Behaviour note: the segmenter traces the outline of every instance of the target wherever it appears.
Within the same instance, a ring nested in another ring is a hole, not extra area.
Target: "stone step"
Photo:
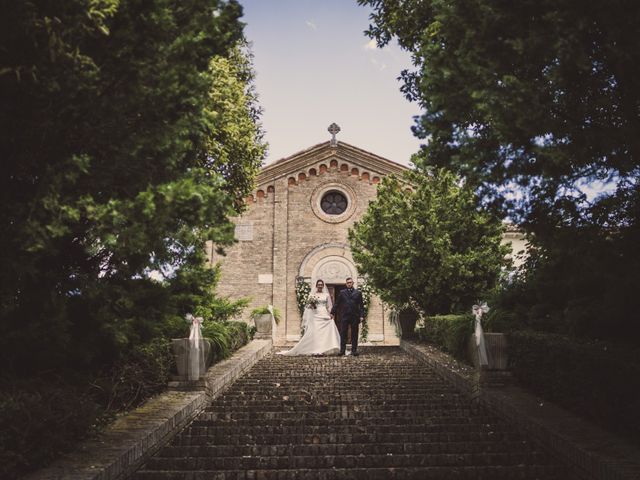
[[[325,386],[337,388],[344,388],[345,379],[349,379],[356,384],[361,386],[365,391],[369,391],[373,393],[388,393],[377,389],[377,385],[404,385],[410,390],[419,390],[425,388],[432,388],[453,391],[451,387],[439,378],[427,379],[422,378],[418,371],[406,378],[399,378],[393,381],[381,379],[377,376],[388,374],[388,372],[380,372],[370,378],[367,379],[357,375],[343,375],[336,379],[328,378],[326,375],[313,380],[307,379],[272,378],[265,376],[252,382],[242,379],[230,387],[228,391],[233,391],[243,388],[258,390],[262,389],[266,386],[276,386],[291,388],[302,388],[305,386]],[[390,393],[404,393],[400,391]]]
[[[540,465],[547,463],[545,455],[535,453],[484,453],[426,454],[422,455],[385,453],[387,454],[333,455],[255,456],[194,457],[175,458],[171,457],[153,457],[147,463],[145,470],[172,470],[189,471],[212,470],[230,470],[235,469],[246,470],[318,469],[341,468],[387,468],[410,467],[434,467],[445,466],[452,467],[500,465],[505,466],[513,466],[525,464]]]
[[[452,432],[463,431],[484,431],[507,430],[511,428],[489,419],[485,422],[476,421],[472,418],[464,417],[435,417],[419,423],[410,418],[375,418],[365,417],[360,419],[347,417],[341,418],[338,424],[331,419],[324,419],[318,414],[296,417],[286,420],[276,418],[271,420],[263,419],[259,422],[230,420],[204,421],[195,420],[184,433],[201,435],[231,428],[238,432],[268,430],[288,431],[293,432],[302,428],[307,431],[325,428],[329,430],[350,432],[365,431],[411,432],[409,431],[427,432],[448,431]]]
[[[366,397],[396,399],[405,398],[409,398],[417,396],[431,396],[435,398],[438,395],[455,395],[459,392],[443,387],[438,387],[426,385],[421,386],[417,385],[410,387],[396,384],[387,386],[386,390],[371,390],[358,385],[357,382],[351,382],[351,394]],[[337,388],[333,388],[329,385],[323,384],[289,385],[284,385],[278,382],[270,382],[261,387],[252,387],[240,385],[233,389],[223,392],[224,397],[243,395],[257,395],[257,396],[274,394],[285,390],[293,393],[298,392],[317,393],[321,392],[327,395],[335,395],[348,393]]]
[[[464,443],[503,442],[505,447],[522,442],[521,436],[511,430],[497,431],[472,432],[467,429],[463,429],[459,432],[447,431],[406,433],[404,429],[399,432],[374,432],[368,431],[357,433],[350,431],[346,433],[335,432],[336,428],[325,428],[323,432],[317,431],[310,433],[298,432],[276,433],[261,433],[250,430],[246,433],[239,433],[230,428],[225,432],[219,431],[209,434],[185,434],[173,439],[170,444],[180,446],[205,445],[276,445],[289,443],[294,445],[307,444],[343,444],[352,443],[365,444],[388,443]]]
[[[210,409],[199,414],[196,420],[201,421],[233,420],[254,419],[295,418],[304,415],[313,415],[325,418],[332,418],[336,419],[365,417],[376,418],[384,417],[424,419],[443,417],[490,418],[496,418],[474,415],[471,409],[458,406],[423,409],[400,408],[386,409],[365,404],[354,406],[350,405],[338,406],[322,405],[311,408],[303,405],[281,405],[278,410],[276,405],[262,410],[255,406],[241,406],[236,408],[228,407]]]
[[[469,442],[389,443],[382,442],[370,443],[281,444],[243,445],[199,445],[189,446],[175,445],[162,448],[157,456],[173,458],[180,457],[203,457],[248,456],[256,457],[263,456],[296,456],[333,455],[418,454],[449,454],[466,453],[470,454],[499,453],[523,453],[536,452],[535,448],[531,443],[524,441],[513,442],[507,445],[498,440]]]
[[[563,470],[547,465],[516,465],[507,467],[501,466],[444,467],[399,468],[352,468],[256,470],[223,470],[182,472],[170,471],[141,470],[134,476],[135,480],[441,480],[445,479],[468,480],[480,480],[484,479],[499,480],[566,480],[566,475]]]
[[[399,426],[420,424],[431,425],[483,425],[496,423],[496,419],[492,417],[474,417],[462,415],[434,415],[430,412],[413,412],[403,411],[395,412],[391,411],[374,414],[368,411],[356,411],[346,408],[341,412],[298,411],[294,412],[256,412],[204,413],[199,415],[193,422],[193,427],[204,426],[223,426],[231,424],[235,426],[252,425],[258,426],[279,425],[285,426],[306,425],[333,425],[339,423],[346,425],[394,425]]]
[[[158,479],[240,479],[244,480],[275,479],[446,479],[565,479],[564,470],[539,448],[527,441],[507,423],[484,409],[473,407],[469,398],[453,388],[432,371],[396,348],[366,348],[358,359],[339,357],[287,357],[268,355],[224,392],[169,444],[160,450],[135,476],[135,480]]]
[[[213,403],[209,409],[214,408],[219,405],[228,405],[233,406],[247,404],[252,404],[260,407],[264,404],[279,404],[283,402],[290,404],[307,404],[311,403],[331,405],[338,405],[346,403],[382,405],[389,407],[395,405],[405,405],[419,408],[442,405],[447,406],[452,404],[470,406],[469,398],[450,394],[439,394],[435,395],[419,394],[408,396],[396,396],[378,397],[370,395],[352,395],[348,397],[341,395],[325,392],[311,392],[307,391],[301,392],[289,390],[280,390],[261,395],[247,394],[221,397]]]
[[[421,400],[408,401],[404,400],[392,401],[386,400],[382,401],[372,400],[349,404],[338,399],[334,402],[330,399],[315,399],[307,400],[293,399],[288,395],[282,395],[281,397],[258,401],[248,398],[231,401],[218,401],[203,410],[205,412],[236,411],[264,410],[275,411],[293,408],[302,408],[310,406],[332,410],[341,410],[344,405],[352,405],[361,409],[366,408],[371,411],[378,410],[421,410],[446,411],[463,409],[471,410],[469,402],[443,399],[438,399],[437,401]]]
[[[335,400],[343,398],[343,392],[336,392],[325,389],[309,390],[295,388],[274,388],[270,390],[266,389],[252,391],[245,390],[234,393],[226,393],[216,400],[216,402],[227,403],[250,399],[256,401],[267,401],[280,398],[284,395],[288,395],[292,400],[296,399],[303,401],[307,399],[311,396],[315,397],[320,396],[322,398]],[[446,399],[454,400],[460,402],[468,402],[468,398],[455,392],[425,388],[426,389],[414,392],[394,393],[357,391],[353,396],[368,400],[379,402],[437,402]]]

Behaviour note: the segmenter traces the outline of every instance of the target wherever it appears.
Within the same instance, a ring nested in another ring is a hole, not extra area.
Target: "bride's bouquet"
[[[310,295],[307,299],[306,303],[306,307],[307,307],[311,309],[316,309],[320,299],[316,296],[314,295]]]

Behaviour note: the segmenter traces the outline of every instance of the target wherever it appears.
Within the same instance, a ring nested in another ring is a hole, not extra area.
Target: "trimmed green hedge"
[[[563,335],[535,332],[520,331],[509,334],[510,366],[514,375],[520,383],[545,399],[568,409],[635,443],[640,445],[640,353],[603,342],[578,340]]]
[[[202,333],[203,337],[208,338],[212,341],[213,346],[212,350],[213,360],[214,363],[229,356],[237,349],[248,343],[251,337],[248,326],[245,322],[229,321],[227,322],[204,322],[202,329]]]
[[[416,334],[420,340],[436,345],[459,360],[467,361],[466,355],[468,339],[473,332],[474,316],[465,314],[463,315],[442,315],[426,317],[424,321],[424,325],[416,329]]]

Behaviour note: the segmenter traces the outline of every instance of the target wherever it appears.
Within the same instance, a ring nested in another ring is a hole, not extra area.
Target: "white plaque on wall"
[[[258,277],[258,283],[261,284],[272,284],[273,282],[273,275],[271,274],[259,274]]]
[[[235,226],[235,236],[238,241],[253,241],[253,224],[249,223],[240,223]]]

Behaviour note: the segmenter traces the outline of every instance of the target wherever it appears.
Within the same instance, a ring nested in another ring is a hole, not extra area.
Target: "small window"
[[[339,215],[345,212],[348,206],[348,202],[346,196],[340,192],[336,191],[329,191],[323,196],[320,204],[322,209],[326,214],[333,215]]]

